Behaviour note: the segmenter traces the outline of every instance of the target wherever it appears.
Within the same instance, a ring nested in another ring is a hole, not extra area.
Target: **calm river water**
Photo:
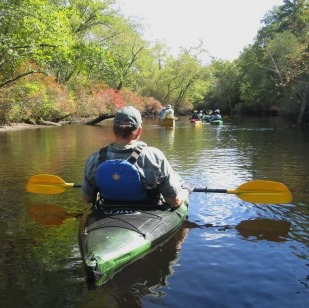
[[[25,192],[25,184],[32,174],[46,173],[58,175],[66,181],[80,184],[86,158],[90,153],[113,140],[110,120],[100,126],[92,127],[81,125],[34,129],[0,133],[0,218],[0,307],[220,307],[309,307],[308,209],[309,203],[309,128],[290,128],[280,117],[252,119],[232,119],[219,128],[204,124],[195,127],[185,118],[181,118],[173,129],[159,127],[153,119],[144,119],[143,141],[163,150],[173,166],[185,179],[197,187],[233,189],[245,182],[253,179],[272,180],[284,183],[293,192],[292,204],[254,204],[243,201],[234,195],[194,193],[190,196],[189,216],[182,229],[167,242],[149,255],[125,268],[106,284],[96,289],[88,289],[83,270],[77,240],[78,223],[83,212],[89,206],[82,203],[79,189],[70,189],[60,195],[36,195]]]

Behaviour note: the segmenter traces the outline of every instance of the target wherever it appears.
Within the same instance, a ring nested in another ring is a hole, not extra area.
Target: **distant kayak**
[[[194,124],[200,124],[203,122],[199,119],[190,119],[190,122]]]
[[[214,125],[223,125],[223,121],[221,120],[214,120],[209,122],[211,123],[209,124]]]
[[[209,124],[210,116],[211,115],[205,115],[203,118],[204,123],[205,122],[208,122]]]
[[[167,118],[165,119],[159,120],[158,124],[161,126],[168,127],[175,127],[175,118]]]

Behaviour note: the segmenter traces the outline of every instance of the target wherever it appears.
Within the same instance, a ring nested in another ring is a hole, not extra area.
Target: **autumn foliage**
[[[77,118],[84,117],[96,117],[103,114],[109,115],[113,115],[116,110],[126,105],[131,105],[135,107],[143,113],[152,114],[156,114],[162,107],[161,103],[153,98],[141,97],[126,89],[119,91],[112,89],[105,84],[96,82],[75,83],[74,85],[62,85],[56,82],[54,78],[46,76],[42,74],[33,74],[22,79],[22,82],[16,82],[2,89],[0,96],[0,124],[15,122],[27,122],[36,123],[41,120],[56,121],[69,116]]]
[[[0,93],[0,123],[21,122],[28,122],[35,123],[42,119],[52,121],[67,114],[74,113],[76,108],[75,102],[72,99],[66,87],[55,82],[54,78],[40,74],[30,75],[2,89]]]

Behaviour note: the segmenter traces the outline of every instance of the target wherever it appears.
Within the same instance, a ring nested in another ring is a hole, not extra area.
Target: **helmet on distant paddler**
[[[170,109],[173,107],[170,105],[171,104],[167,105],[167,107],[165,108]]]
[[[220,110],[218,109],[217,108],[214,112],[214,113],[219,114],[220,114]]]

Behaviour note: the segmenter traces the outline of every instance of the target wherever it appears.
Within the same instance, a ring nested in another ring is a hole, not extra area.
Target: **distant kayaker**
[[[190,119],[199,120],[200,118],[197,110],[194,110],[193,114],[191,115]]]
[[[171,105],[167,105],[164,109],[161,110],[158,116],[159,120],[169,119],[173,119],[174,117],[174,111]]]
[[[222,120],[222,115],[221,117],[220,110],[218,109],[216,109],[211,116],[209,120],[211,122],[215,120]]]
[[[213,113],[213,111],[211,110],[207,110],[204,116],[203,117],[203,121],[208,122],[209,122],[210,118]]]
[[[184,184],[180,176],[172,168],[162,151],[154,147],[147,146],[145,143],[139,140],[142,130],[142,118],[140,112],[132,106],[128,106],[122,108],[116,112],[114,119],[113,130],[115,137],[115,142],[89,156],[85,166],[82,188],[83,198],[85,202],[92,203],[96,201],[98,193],[102,199],[107,202],[113,202],[124,201],[134,203],[160,203],[161,199],[171,207],[177,207],[183,203],[187,198],[192,189],[189,185]],[[126,170],[126,174],[121,170],[122,166]],[[126,184],[121,184],[123,179]]]

